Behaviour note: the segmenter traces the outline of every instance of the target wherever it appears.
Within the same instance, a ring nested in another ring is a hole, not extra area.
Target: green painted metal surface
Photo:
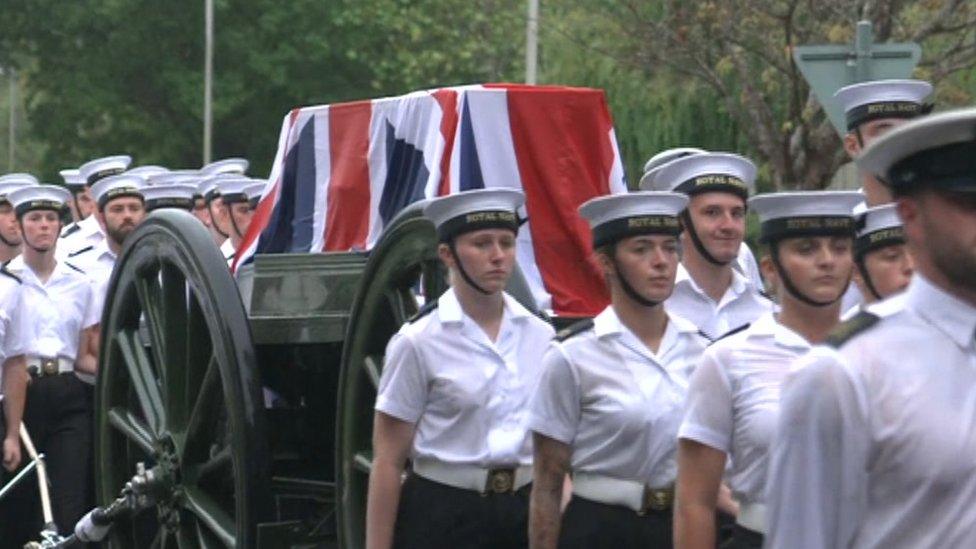
[[[874,43],[872,24],[867,21],[859,21],[857,25],[854,45],[810,45],[798,46],[793,49],[794,60],[827,114],[832,124],[841,136],[847,133],[843,109],[833,98],[833,94],[843,86],[872,80],[909,78],[921,58],[921,47],[914,43]]]

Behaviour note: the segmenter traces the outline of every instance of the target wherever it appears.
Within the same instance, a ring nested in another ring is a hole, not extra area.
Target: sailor
[[[70,254],[77,251],[97,244],[103,241],[105,237],[97,220],[94,216],[88,215],[72,227],[63,229],[61,236],[62,240],[58,246],[59,257],[65,258]],[[129,156],[120,155],[101,158],[90,161],[82,165],[79,169],[80,174],[85,180],[85,188],[83,192],[75,193],[76,200],[81,211],[85,194],[90,194],[90,187],[99,180],[109,176],[119,174],[126,170],[132,160]]]
[[[758,195],[749,201],[749,207],[759,215],[764,253],[760,263],[765,277],[776,289],[780,310],[768,312],[744,329],[725,337],[706,350],[692,378],[684,418],[679,433],[676,527],[676,547],[683,549],[716,547],[715,505],[728,457],[733,465],[728,480],[739,507],[731,540],[722,546],[731,549],[761,548],[765,529],[764,491],[768,450],[776,421],[779,389],[793,359],[807,352],[812,344],[821,343],[840,321],[840,299],[849,284],[853,268],[854,206],[862,200],[861,193],[810,191]]]
[[[367,513],[367,548],[515,548],[527,546],[528,495],[532,474],[532,451],[528,428],[528,402],[542,371],[542,355],[554,330],[503,291],[515,266],[518,208],[524,203],[522,192],[509,189],[472,190],[435,199],[426,206],[425,213],[435,224],[440,242],[437,253],[450,272],[451,287],[439,298],[430,302],[389,341],[379,386],[374,423],[374,461],[370,477]],[[412,468],[401,481],[407,459],[412,460]]]
[[[95,216],[101,232],[107,236],[99,243],[77,251],[68,255],[67,261],[82,270],[92,279],[98,298],[104,300],[109,280],[125,240],[143,220],[145,213],[143,190],[145,184],[142,177],[127,172],[122,174],[104,178],[92,185],[91,192],[96,204]]]
[[[229,230],[215,220],[219,218],[224,219],[223,210],[223,201],[216,183],[219,179],[230,177],[240,177],[245,175],[250,163],[244,158],[229,158],[213,162],[202,167],[199,171],[201,178],[201,194],[203,201],[206,205],[206,213],[195,211],[195,215],[208,227],[215,242],[218,246],[223,246],[230,236]],[[225,251],[231,245],[227,245],[224,249]]]
[[[77,230],[77,223],[88,217],[94,207],[90,194],[87,190],[85,183],[85,179],[81,176],[78,169],[62,169],[59,173],[64,182],[64,186],[68,189],[72,196],[69,203],[72,222],[65,226],[64,232],[70,234]]]
[[[594,252],[609,285],[612,304],[591,321],[583,321],[563,331],[549,347],[542,362],[543,376],[532,402],[529,426],[534,433],[535,468],[530,525],[531,547],[614,548],[671,547],[673,487],[677,472],[675,458],[677,434],[690,375],[707,342],[695,325],[666,311],[662,304],[672,293],[679,262],[680,214],[689,203],[686,194],[667,192],[637,192],[591,199],[580,207],[580,213],[591,225]],[[572,473],[572,499],[560,518],[560,497],[566,475]]]
[[[0,264],[6,264],[21,253],[22,238],[18,221],[7,195],[14,190],[27,186],[37,185],[37,180],[32,178],[10,178],[0,184]]]
[[[21,462],[22,453],[19,428],[22,420],[28,379],[24,354],[27,343],[24,323],[28,321],[28,314],[23,305],[21,284],[19,279],[4,268],[0,268],[0,366],[0,432],[0,438],[3,444],[2,455],[3,467],[0,471],[0,486],[6,485],[13,477]],[[16,510],[11,507],[19,503],[15,500],[7,500],[0,504],[0,540],[8,541],[23,539]]]
[[[777,434],[772,446],[767,495],[770,515],[767,547],[798,549],[852,547],[867,548],[976,547],[976,385],[976,248],[976,108],[927,116],[895,128],[867,148],[858,159],[858,167],[884,183],[892,193],[916,270],[905,294],[871,306],[836,330],[826,346],[816,347],[796,362],[783,388]]]
[[[643,190],[654,190],[653,181],[659,171],[669,162],[692,155],[706,153],[707,151],[697,148],[672,148],[660,152],[649,159],[643,167],[643,174],[639,183],[639,188]],[[742,274],[757,288],[763,288],[763,283],[757,262],[753,253],[744,240],[740,246],[737,260],[731,265]]]
[[[745,235],[747,206],[746,201],[754,185],[756,166],[743,156],[728,153],[704,152],[682,157],[666,163],[655,174],[651,183],[645,182],[645,187],[685,194],[690,197],[688,208],[680,215],[684,229],[681,239],[683,254],[672,296],[664,303],[668,312],[682,317],[698,326],[709,339],[714,340],[726,333],[753,321],[772,309],[772,303],[761,294],[763,287],[732,266],[737,262]]]
[[[29,312],[25,353],[27,369],[31,377],[23,421],[38,451],[45,454],[52,496],[52,510],[61,534],[70,534],[77,521],[89,508],[91,483],[92,407],[91,390],[75,373],[95,374],[98,359],[90,352],[97,330],[101,308],[88,275],[55,256],[62,215],[66,210],[70,195],[64,188],[50,184],[22,187],[8,195],[20,223],[23,236],[23,252],[8,265],[8,269],[21,279],[23,307]],[[33,504],[15,506],[24,514],[18,521],[30,532],[40,532],[40,512]],[[5,540],[14,547],[26,540]],[[36,487],[27,487],[28,493],[36,494]]]
[[[194,197],[197,191],[197,186],[192,184],[171,183],[169,184],[160,184],[144,187],[140,190],[145,200],[145,213],[149,213],[157,209],[172,208],[191,212],[194,207]]]
[[[853,279],[863,297],[862,303],[846,311],[841,318],[845,320],[852,317],[868,305],[887,298],[903,291],[908,287],[913,271],[913,261],[905,243],[904,230],[894,204],[887,204],[868,209],[857,216],[858,231],[854,249],[854,256],[856,268]]]
[[[265,187],[265,182],[244,176],[228,176],[218,179],[216,183],[221,204],[214,212],[214,224],[230,237],[219,247],[229,266],[233,262],[237,251],[250,224],[254,207]]]
[[[843,138],[844,148],[850,158],[855,160],[866,148],[881,136],[911,119],[928,114],[933,106],[925,102],[934,89],[930,83],[920,80],[893,79],[864,82],[843,87],[834,94],[834,98],[844,109],[848,133]],[[860,170],[864,194],[869,207],[891,202],[892,198],[889,190],[872,174]]]

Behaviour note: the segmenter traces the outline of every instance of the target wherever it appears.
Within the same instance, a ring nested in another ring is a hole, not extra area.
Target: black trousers
[[[642,516],[626,507],[600,503],[574,495],[562,516],[559,544],[560,549],[669,549],[673,547],[672,523],[672,511],[650,511]]]
[[[44,454],[50,485],[50,492],[53,517],[60,533],[66,535],[72,533],[76,523],[93,505],[92,445],[93,416],[93,389],[71,373],[54,376],[34,378],[28,387],[24,418],[24,423],[37,451]],[[26,541],[37,540],[43,526],[43,522],[36,476],[32,474],[0,503],[0,548],[21,548]],[[22,448],[22,464],[29,460],[26,450]],[[16,473],[5,473],[3,485]]]
[[[762,549],[764,538],[763,534],[754,531],[741,526],[742,525],[735,524],[732,531],[732,536],[728,541],[721,545],[721,549]]]
[[[403,483],[394,533],[394,549],[519,549],[528,547],[528,510],[530,486],[525,487],[513,494],[494,494],[482,495],[473,491],[460,489],[445,485],[411,474]]]

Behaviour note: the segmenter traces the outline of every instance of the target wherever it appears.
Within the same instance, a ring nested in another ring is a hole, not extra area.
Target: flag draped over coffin
[[[268,185],[234,266],[248,262],[254,253],[269,253],[368,250],[378,241],[386,224],[403,208],[418,200],[474,189],[508,187],[525,192],[527,220],[518,237],[518,261],[540,307],[565,315],[596,315],[608,301],[602,277],[591,256],[589,229],[577,213],[577,206],[595,196],[627,191],[609,110],[602,90],[580,88],[494,84],[435,89],[397,97],[295,109],[285,117]]]

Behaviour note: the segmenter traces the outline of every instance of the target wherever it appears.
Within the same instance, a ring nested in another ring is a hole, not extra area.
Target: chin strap
[[[453,238],[448,242],[448,246],[455,261],[459,272],[467,284],[483,295],[490,295],[493,293],[486,290],[474,282],[474,280],[469,276],[464,268],[460,258],[456,251],[454,239]]]
[[[614,250],[614,254],[611,259],[613,263],[617,278],[619,280],[621,287],[624,291],[632,300],[641,305],[647,307],[653,307],[658,305],[662,302],[648,299],[639,294],[627,280],[616,260],[616,250]]]
[[[14,248],[18,247],[21,244],[18,244],[12,243],[1,234],[0,235],[0,242],[9,247]]]
[[[861,258],[855,261],[855,263],[867,288],[873,297],[877,300],[882,300],[883,298],[877,290],[869,273],[863,258],[862,256]]]
[[[838,302],[843,296],[850,283],[850,275],[846,284],[844,286],[845,290],[841,291],[839,295],[834,299],[829,301],[817,301],[810,298],[801,292],[794,284],[787,274],[779,259],[778,247],[778,243],[774,242],[771,245],[771,258],[775,268],[784,286],[791,295],[800,301],[808,305],[815,307],[825,307],[830,306]]]
[[[713,256],[708,251],[701,240],[693,223],[689,212],[686,208],[680,215],[680,219],[692,240],[694,246],[700,255],[707,261],[717,266],[724,266],[732,262],[730,261],[723,262],[718,260]]]

